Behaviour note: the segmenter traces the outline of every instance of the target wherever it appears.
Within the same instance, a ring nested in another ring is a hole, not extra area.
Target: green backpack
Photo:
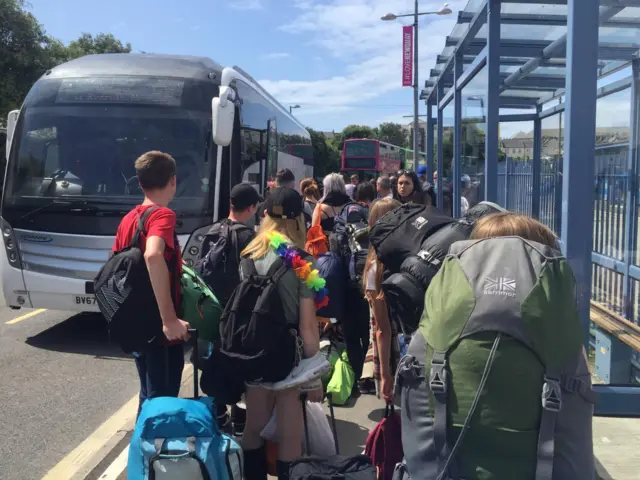
[[[188,323],[194,328],[198,330],[198,338],[213,343],[217,342],[219,335],[219,325],[220,319],[223,309],[214,294],[194,270],[186,265],[182,265],[181,288],[180,318]]]
[[[584,337],[576,307],[574,277],[567,260],[551,248],[515,237],[456,242],[427,290],[420,326],[399,366],[399,381],[402,406],[402,427],[406,469],[411,477],[427,480],[581,480],[594,478],[594,465],[592,434],[593,397],[590,375],[582,344]]]
[[[333,368],[333,372],[326,388],[327,394],[331,394],[331,400],[334,405],[345,405],[351,395],[354,384],[356,380],[353,369],[349,362],[346,350],[344,350],[336,360]]]

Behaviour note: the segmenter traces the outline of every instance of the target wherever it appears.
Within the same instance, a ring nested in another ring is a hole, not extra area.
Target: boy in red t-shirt
[[[177,313],[180,299],[181,253],[175,232],[176,214],[167,207],[176,193],[176,162],[170,155],[156,151],[150,151],[139,157],[135,163],[138,181],[145,195],[143,203],[137,206],[123,218],[118,228],[113,251],[120,250],[129,244],[136,231],[140,217],[151,206],[159,207],[150,214],[144,225],[146,234],[141,235],[140,247],[143,253],[158,306],[166,340],[150,345],[142,352],[138,352],[134,355],[141,383],[139,410],[146,399],[162,396],[178,396],[184,364],[183,341],[188,340],[188,323],[178,318]]]

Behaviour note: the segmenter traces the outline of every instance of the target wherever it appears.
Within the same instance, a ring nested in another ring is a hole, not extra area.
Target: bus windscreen
[[[344,162],[344,169],[361,170],[377,170],[377,160],[375,157],[371,158],[351,157],[353,158],[345,157]]]
[[[377,144],[375,141],[367,140],[353,140],[345,142],[345,156],[350,157],[375,157],[377,154]]]

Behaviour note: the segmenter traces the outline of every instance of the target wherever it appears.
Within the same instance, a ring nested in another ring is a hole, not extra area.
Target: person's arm
[[[318,203],[314,209],[313,211],[312,218],[312,225],[319,225],[322,218],[322,204]]]
[[[175,217],[164,216],[156,217],[156,221],[149,227],[149,235],[146,241],[144,257],[163,325],[163,330],[168,340],[188,340],[187,323],[179,319],[176,313],[171,292],[171,276],[164,255],[165,250],[168,246],[166,240],[168,234],[172,235],[168,238],[173,239],[173,227],[171,223],[172,218],[175,226]]]
[[[381,377],[392,376],[391,365],[391,349],[392,331],[387,308],[386,300],[373,297],[371,302],[376,329],[376,333],[375,337],[378,348],[378,352],[380,359]]]
[[[316,307],[314,297],[305,297],[301,296],[299,300],[299,324],[300,336],[303,341],[303,350],[305,358],[310,358],[317,354],[319,350],[319,345],[320,341],[318,325],[316,315]]]

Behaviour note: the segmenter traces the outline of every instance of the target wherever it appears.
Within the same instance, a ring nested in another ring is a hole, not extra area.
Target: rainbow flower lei
[[[312,269],[312,265],[310,262],[303,260],[299,253],[294,248],[287,244],[286,238],[281,234],[277,232],[269,232],[267,236],[270,246],[283,261],[284,263],[292,268],[299,279],[304,282],[306,286],[314,292],[316,308],[319,309],[328,305],[329,301],[328,291],[325,279],[321,277],[317,269]]]

